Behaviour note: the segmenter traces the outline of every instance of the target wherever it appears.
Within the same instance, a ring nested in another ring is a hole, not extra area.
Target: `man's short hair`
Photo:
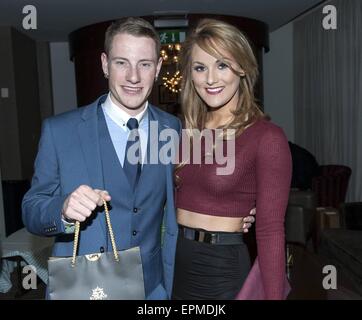
[[[155,43],[156,51],[156,57],[159,57],[161,45],[159,36],[157,32],[151,24],[147,21],[141,18],[135,17],[129,17],[120,19],[112,23],[107,29],[105,35],[104,50],[108,56],[111,49],[112,42],[115,35],[123,33],[131,35],[137,37],[147,37],[153,39]]]

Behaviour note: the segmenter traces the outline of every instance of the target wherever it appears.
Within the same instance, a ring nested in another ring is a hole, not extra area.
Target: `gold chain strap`
[[[113,230],[111,224],[108,207],[106,202],[107,201],[103,200],[103,204],[104,206],[107,225],[111,240],[112,247],[114,256],[116,261],[119,261],[119,255],[116,246]],[[76,220],[75,229],[74,242],[72,259],[71,264],[73,268],[75,265],[76,255],[78,246],[80,229],[80,222]]]
[[[115,242],[113,230],[111,224],[108,208],[107,204],[105,200],[103,200],[103,203],[105,210],[106,219],[110,236],[111,240],[112,247],[114,255],[116,261],[119,261],[119,257]]]
[[[75,266],[75,262],[76,256],[78,245],[79,236],[80,228],[80,222],[78,221],[76,221],[75,230],[74,242],[73,249],[72,261],[71,264],[73,268]]]

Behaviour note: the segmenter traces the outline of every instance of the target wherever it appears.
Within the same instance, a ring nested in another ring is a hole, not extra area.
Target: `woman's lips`
[[[222,92],[224,88],[222,87],[218,87],[216,88],[205,88],[205,89],[207,93],[212,95],[216,95]]]

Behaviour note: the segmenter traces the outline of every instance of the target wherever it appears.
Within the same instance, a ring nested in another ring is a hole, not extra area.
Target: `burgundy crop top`
[[[242,217],[248,215],[251,209],[256,206],[256,236],[259,261],[267,298],[276,299],[282,299],[285,273],[284,240],[284,218],[290,189],[292,166],[291,156],[287,139],[282,129],[269,121],[261,119],[246,129],[235,141],[235,169],[232,175],[216,175],[217,164],[187,164],[179,170],[178,175],[180,179],[176,192],[176,207],[199,213],[215,216],[234,217]]]

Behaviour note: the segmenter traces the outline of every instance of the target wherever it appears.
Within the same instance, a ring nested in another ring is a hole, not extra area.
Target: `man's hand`
[[[64,202],[62,212],[62,217],[66,220],[74,220],[82,222],[86,220],[92,213],[97,206],[103,205],[103,199],[110,202],[111,198],[107,191],[103,190],[93,189],[86,185],[81,185],[68,196]]]
[[[255,222],[255,218],[254,216],[256,213],[256,208],[253,208],[250,212],[249,214],[250,215],[243,218],[243,232],[246,233],[248,232],[248,229],[253,225],[251,224]]]

